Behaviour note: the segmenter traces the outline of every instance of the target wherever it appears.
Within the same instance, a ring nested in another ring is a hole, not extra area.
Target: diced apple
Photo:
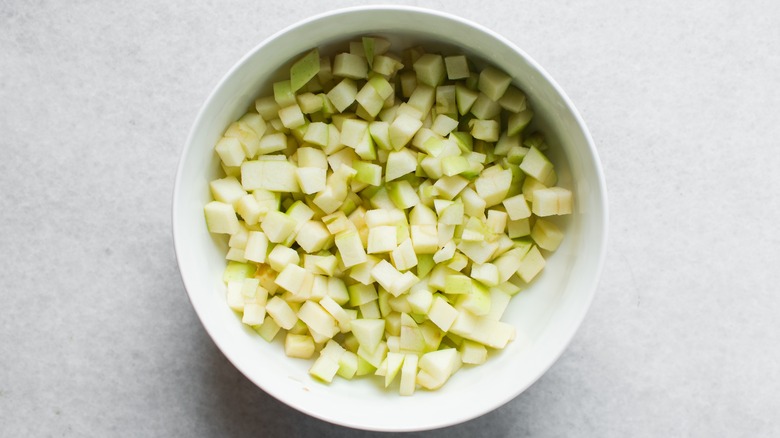
[[[429,390],[437,389],[445,383],[460,364],[460,358],[456,349],[449,348],[423,354],[419,359],[418,366],[420,370],[417,377],[417,383]]]
[[[211,201],[204,208],[205,219],[208,230],[212,233],[229,234],[233,234],[239,230],[239,222],[234,209],[231,205],[216,201]]]
[[[209,184],[212,195],[216,201],[232,205],[242,197],[248,193],[243,188],[238,180],[234,177],[225,177],[225,178],[213,180]]]
[[[390,256],[393,265],[400,271],[408,270],[417,265],[418,260],[411,240],[407,239],[391,251]]]
[[[215,149],[221,160],[226,166],[240,166],[246,157],[246,154],[238,138],[224,137],[219,140],[215,147]]]
[[[462,55],[458,55],[454,56],[448,56],[444,58],[448,80],[456,80],[468,78],[470,76],[470,72],[467,59]]]
[[[390,124],[388,132],[390,143],[393,149],[397,151],[404,147],[413,138],[416,133],[422,126],[422,122],[418,119],[406,114],[401,114]],[[416,166],[416,158],[415,160],[415,168]]]
[[[332,69],[333,75],[357,80],[367,78],[368,66],[367,60],[363,57],[348,53],[341,53],[335,56]]]
[[[484,170],[482,175],[475,180],[475,188],[477,193],[485,202],[487,207],[499,204],[505,199],[510,187],[512,179],[512,172],[509,170],[501,170],[499,166],[499,170],[494,173],[486,175]]]
[[[298,319],[295,313],[287,302],[278,296],[274,296],[266,303],[266,312],[276,323],[280,327],[288,330],[294,326]]]
[[[537,246],[533,246],[524,256],[517,270],[517,273],[522,280],[528,283],[534,279],[540,271],[541,272],[545,265],[545,260],[539,251]]]
[[[285,338],[285,354],[290,357],[305,359],[308,359],[312,357],[315,351],[315,346],[314,341],[311,336],[288,333]]]

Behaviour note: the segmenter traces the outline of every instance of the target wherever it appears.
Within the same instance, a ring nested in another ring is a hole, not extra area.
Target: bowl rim
[[[604,171],[593,139],[581,115],[569,97],[547,71],[522,49],[500,34],[480,24],[460,16],[439,10],[415,6],[377,4],[339,8],[313,15],[288,25],[257,43],[229,68],[211,89],[200,107],[189,132],[179,158],[172,195],[171,228],[178,270],[188,298],[206,332],[229,362],[259,389],[288,406],[307,415],[329,423],[353,429],[392,432],[408,432],[438,429],[467,422],[493,411],[516,398],[542,377],[557,361],[570,344],[580,327],[592,304],[599,284],[606,258],[609,224],[609,202]],[[434,16],[459,23],[473,28],[504,44],[526,61],[530,67],[543,77],[560,97],[584,136],[597,178],[596,184],[601,200],[599,213],[603,219],[600,223],[601,238],[598,243],[599,253],[595,271],[590,283],[578,288],[587,293],[587,298],[572,321],[571,329],[554,353],[546,356],[538,374],[524,385],[517,386],[515,391],[486,405],[476,406],[471,414],[443,421],[432,421],[426,426],[399,427],[393,428],[373,427],[355,422],[338,421],[320,414],[316,411],[290,403],[280,394],[268,391],[263,384],[255,379],[246,367],[226,351],[221,340],[217,337],[210,326],[204,324],[203,308],[196,303],[190,291],[195,286],[190,284],[181,269],[182,231],[177,225],[180,200],[179,196],[185,162],[191,150],[197,127],[202,124],[207,110],[212,104],[218,93],[241,67],[260,50],[281,36],[314,22],[335,16],[370,11],[399,11]]]

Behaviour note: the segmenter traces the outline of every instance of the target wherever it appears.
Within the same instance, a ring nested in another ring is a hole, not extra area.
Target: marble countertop
[[[258,390],[225,359],[201,326],[181,283],[172,245],[170,210],[175,170],[188,130],[207,94],[242,55],[265,38],[301,18],[361,1],[98,2],[0,1],[0,247],[4,249],[0,269],[0,436],[355,436],[374,435],[330,425],[299,413]],[[488,5],[459,1],[402,2],[447,11],[490,27],[516,43],[548,70],[574,101],[591,130],[606,173],[610,202],[611,228],[605,270],[592,308],[566,353],[537,383],[510,403],[476,420],[428,434],[442,437],[517,436],[780,436],[780,289],[780,10],[777,1],[636,1],[492,2]]]

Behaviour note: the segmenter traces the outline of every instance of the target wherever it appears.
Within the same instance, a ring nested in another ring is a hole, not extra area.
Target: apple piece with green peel
[[[468,114],[478,97],[479,93],[459,84],[458,84],[455,91],[456,93],[456,103],[458,111],[461,116]]]
[[[520,165],[520,169],[526,174],[540,181],[545,180],[553,169],[553,165],[545,155],[540,152],[537,148],[531,147]]]
[[[471,279],[471,287],[466,293],[459,296],[456,303],[456,308],[463,309],[474,315],[480,316],[487,315],[490,311],[491,305],[489,288]]]
[[[294,92],[300,89],[320,72],[320,59],[318,50],[314,49],[306,54],[292,65],[290,69],[290,89]]]

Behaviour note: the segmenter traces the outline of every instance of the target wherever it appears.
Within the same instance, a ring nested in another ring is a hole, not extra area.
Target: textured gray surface
[[[178,276],[170,229],[170,204],[175,168],[189,127],[209,91],[233,63],[262,39],[304,17],[357,2],[160,2],[36,1],[0,0],[0,280],[0,436],[358,436],[363,434],[308,418],[265,395],[233,368],[211,342],[194,314]],[[574,101],[591,129],[605,169],[610,194],[611,232],[605,271],[592,309],[568,350],[546,375],[514,401],[479,419],[429,435],[440,436],[779,436],[780,334],[780,196],[780,118],[780,5],[775,1],[603,2],[406,2],[456,13],[495,29],[525,49],[553,75]]]

